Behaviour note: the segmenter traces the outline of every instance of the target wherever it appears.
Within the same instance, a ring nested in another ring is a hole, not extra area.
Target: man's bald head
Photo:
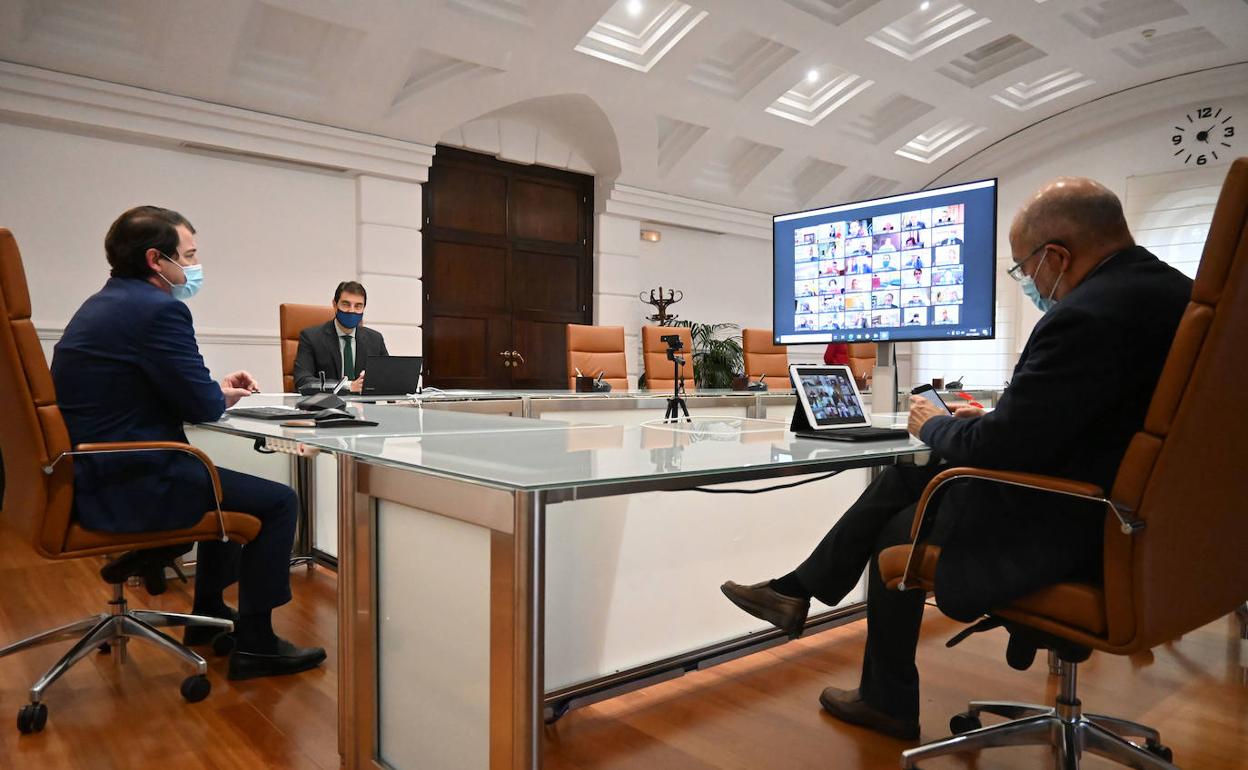
[[[1076,254],[1091,252],[1101,257],[1134,244],[1118,197],[1110,190],[1094,180],[1078,177],[1060,177],[1046,184],[1025,203],[1015,218],[1010,231],[1010,239],[1015,248],[1034,248],[1047,241],[1061,242]]]

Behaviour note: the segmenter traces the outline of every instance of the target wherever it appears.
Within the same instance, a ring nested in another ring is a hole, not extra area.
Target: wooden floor
[[[48,691],[49,724],[41,734],[20,737],[13,720],[29,686],[65,649],[66,642],[0,659],[0,768],[90,770],[305,768],[336,769],[335,577],[331,571],[293,572],[294,601],[274,615],[278,632],[301,643],[324,645],[331,654],[325,668],[291,677],[229,684],[222,659],[210,659],[211,696],[197,705],[183,702],[177,688],[188,670],[166,655],[134,642],[129,664],[123,666],[107,655],[82,662]],[[548,770],[768,769],[896,768],[903,744],[832,720],[821,713],[816,698],[824,685],[856,686],[865,628],[858,622],[576,711],[546,730],[545,755]],[[1182,768],[1248,769],[1248,643],[1240,640],[1236,623],[1229,616],[1141,658],[1096,655],[1080,669],[1080,693],[1085,707],[1157,726]],[[924,739],[947,736],[947,718],[972,697],[1049,702],[1056,686],[1042,661],[1025,673],[1005,666],[1003,633],[978,634],[951,651],[942,645],[959,627],[930,609],[918,655],[924,678],[922,725]],[[107,594],[94,560],[60,563],[43,562],[0,527],[0,644],[103,609]],[[977,759],[945,759],[924,765],[933,768],[1039,768],[1052,766],[1043,750],[1010,749],[987,752]],[[189,591],[175,583],[164,596],[151,600],[141,589],[132,592],[133,605],[186,611]],[[1113,765],[1090,758],[1084,767],[1104,769]]]

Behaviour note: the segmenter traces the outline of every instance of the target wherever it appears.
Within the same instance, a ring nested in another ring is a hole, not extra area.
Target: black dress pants
[[[248,544],[223,543],[218,540],[199,542],[195,584],[197,598],[215,599],[227,586],[239,582],[239,613],[245,615],[264,613],[290,601],[290,558],[294,540],[299,507],[297,495],[289,486],[222,468],[218,468],[223,494],[222,509],[250,514],[260,519],[262,525],[258,536]]]
[[[797,580],[818,599],[828,604],[837,604],[855,587],[865,567],[868,574],[867,603],[867,639],[859,695],[873,708],[902,719],[917,718],[919,709],[919,679],[915,656],[925,597],[925,592],[888,590],[880,577],[877,560],[880,550],[910,541],[910,531],[917,502],[927,482],[946,466],[888,466],[830,530],[810,556],[796,569]],[[939,542],[938,532],[934,532],[930,541]]]

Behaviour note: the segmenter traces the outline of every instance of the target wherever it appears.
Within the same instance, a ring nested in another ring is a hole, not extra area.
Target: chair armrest
[[[159,451],[176,451],[191,455],[200,461],[207,471],[212,482],[216,512],[222,542],[229,542],[221,506],[223,493],[219,476],[214,463],[201,449],[185,443],[169,441],[131,441],[129,442],[104,442],[81,444],[76,445],[73,450],[61,453],[42,469],[47,474],[51,474],[57,463],[66,456]]]
[[[956,467],[943,471],[932,478],[924,490],[917,505],[911,531],[912,546],[899,589],[905,590],[911,574],[917,574],[925,546],[924,539],[935,515],[927,516],[928,508],[935,509],[935,504],[944,487],[955,480],[976,479],[1073,497],[1103,504],[1118,518],[1123,534],[1131,534],[1144,526],[1143,522],[1132,517],[1130,509],[1108,499],[1100,487],[1091,483],[1031,473],[964,467]]]

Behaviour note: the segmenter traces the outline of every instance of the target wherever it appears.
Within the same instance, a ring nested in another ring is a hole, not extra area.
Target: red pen
[[[959,391],[957,396],[967,402],[968,405],[977,408],[984,409],[983,405],[975,400],[973,398],[970,394],[964,391]]]

